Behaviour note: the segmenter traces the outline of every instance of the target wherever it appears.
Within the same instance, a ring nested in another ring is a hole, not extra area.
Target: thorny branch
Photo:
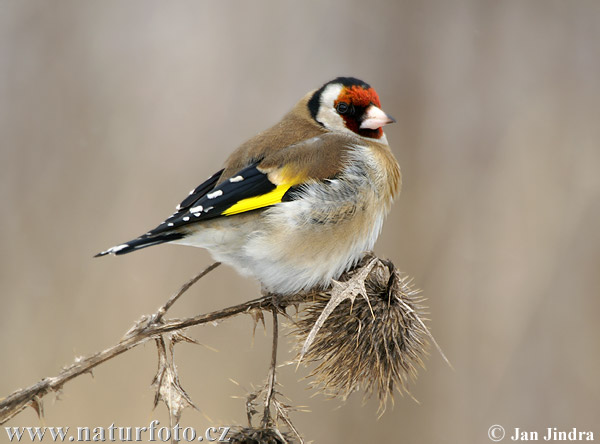
[[[218,266],[218,262],[213,264],[191,279],[154,314],[149,316],[145,315],[130,329],[118,343],[102,351],[87,357],[77,357],[71,365],[62,369],[57,376],[47,377],[28,387],[17,390],[0,401],[0,424],[3,424],[29,406],[33,407],[41,416],[43,411],[42,398],[49,393],[61,390],[65,383],[83,374],[91,372],[93,368],[149,340],[159,338],[162,334],[229,318],[240,314],[247,313],[257,310],[271,310],[273,306],[272,296],[266,296],[220,310],[187,318],[163,320],[162,317],[178,298],[196,282]],[[306,296],[299,295],[292,297],[278,300],[279,307],[284,308],[289,305],[301,303]]]
[[[271,419],[271,414],[270,409],[275,389],[277,357],[278,337],[279,334],[278,329],[278,313],[276,305],[272,306],[273,327],[272,352],[271,361],[267,384],[267,392],[265,398],[264,413],[262,421],[262,427],[267,428]]]
[[[410,394],[406,385],[417,376],[417,367],[422,367],[428,345],[432,343],[446,359],[423,321],[424,307],[418,290],[413,287],[409,278],[398,271],[390,261],[381,260],[368,251],[360,263],[326,288],[289,296],[266,294],[259,298],[213,312],[182,319],[164,319],[165,314],[182,295],[200,279],[221,264],[216,262],[188,281],[152,315],[145,315],[132,326],[117,344],[88,357],[78,357],[70,366],[63,368],[57,376],[45,378],[30,387],[19,389],[0,401],[0,425],[30,406],[43,416],[42,398],[49,393],[59,391],[67,382],[130,349],[151,340],[155,340],[158,351],[158,370],[153,382],[156,391],[155,402],[163,401],[167,406],[172,424],[178,422],[182,411],[195,405],[180,384],[174,360],[174,345],[180,341],[195,342],[182,332],[186,328],[222,320],[241,314],[250,314],[256,322],[263,319],[264,311],[271,311],[273,318],[273,335],[270,368],[265,386],[247,397],[248,424],[231,437],[232,442],[304,442],[287,414],[295,408],[280,401],[276,381],[277,353],[279,333],[279,314],[286,316],[286,307],[304,305],[298,317],[293,322],[299,361],[318,364],[309,376],[316,378],[315,387],[321,387],[321,391],[345,398],[360,387],[367,397],[376,392],[380,401],[380,414],[384,411],[388,399],[393,400],[394,391]],[[252,427],[252,416],[257,413],[258,398],[264,396],[263,413],[259,428]],[[292,434],[280,431],[277,425],[280,419]]]
[[[222,264],[219,262],[215,262],[204,270],[185,283],[163,306],[159,308],[155,315],[155,322],[159,322],[165,314],[170,308],[179,298],[182,295],[193,285],[200,279],[213,270]]]

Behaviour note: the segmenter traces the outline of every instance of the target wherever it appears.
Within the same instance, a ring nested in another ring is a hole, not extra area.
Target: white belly
[[[332,206],[316,195],[294,201],[281,203],[264,211],[219,218],[202,224],[197,231],[173,243],[202,247],[210,251],[215,259],[232,266],[242,274],[255,276],[266,290],[282,294],[291,294],[318,286],[325,286],[358,261],[364,251],[372,249],[380,231],[387,205],[379,205],[373,193],[366,196],[355,196],[350,203]]]

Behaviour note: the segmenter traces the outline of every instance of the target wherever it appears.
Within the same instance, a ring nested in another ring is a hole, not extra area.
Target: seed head
[[[414,289],[409,278],[400,274],[391,263],[370,256],[364,259],[359,267],[342,277],[340,284],[357,286],[353,278],[366,275],[360,271],[368,265],[372,267],[363,282],[367,294],[344,300],[329,314],[303,358],[304,363],[318,363],[309,376],[314,379],[311,385],[327,395],[343,397],[344,401],[351,393],[362,387],[366,398],[377,392],[380,404],[379,412],[383,414],[389,397],[393,402],[393,395],[396,389],[401,393],[409,394],[408,383],[416,378],[418,367],[424,367],[423,358],[427,353],[430,335],[423,321],[424,307],[418,290]],[[301,350],[310,332],[332,298],[331,289],[315,294],[314,300],[306,304],[293,331],[297,339],[297,349]]]

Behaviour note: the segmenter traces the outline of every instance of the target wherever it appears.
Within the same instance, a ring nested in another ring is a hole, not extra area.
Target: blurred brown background
[[[304,380],[306,369],[281,368],[282,389],[295,405],[307,406],[312,413],[294,413],[293,419],[306,438],[321,442],[485,443],[491,424],[543,432],[547,428],[594,430],[597,439],[600,404],[600,298],[600,3],[593,1],[385,1],[292,2],[256,1],[1,2],[0,11],[0,246],[0,396],[58,372],[62,366],[116,342],[140,315],[153,312],[181,283],[212,261],[204,250],[164,245],[119,258],[91,259],[94,253],[136,236],[162,220],[189,190],[218,168],[229,152],[250,136],[276,122],[305,93],[337,75],[353,75],[369,82],[378,90],[384,109],[399,120],[385,132],[403,169],[404,188],[387,221],[375,251],[412,276],[429,299],[432,331],[455,367],[451,370],[434,350],[412,391],[420,404],[404,396],[378,421],[374,399],[362,406],[360,393],[345,403],[312,396]],[[176,355],[182,383],[203,413],[187,410],[181,423],[198,427],[245,423],[243,394],[266,377],[270,340],[259,327],[253,343],[251,318],[243,316],[217,326],[191,329],[189,334],[219,351],[181,344]],[[59,399],[46,398],[46,426],[147,426],[151,419],[169,422],[163,405],[153,411],[150,383],[156,368],[156,349],[148,343],[67,384]],[[192,315],[257,297],[258,285],[223,266],[202,281],[173,310],[172,316]],[[31,408],[6,425],[39,425]],[[289,360],[288,345],[283,342],[281,355]]]

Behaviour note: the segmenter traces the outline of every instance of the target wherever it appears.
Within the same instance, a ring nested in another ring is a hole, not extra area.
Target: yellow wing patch
[[[241,200],[224,211],[223,211],[222,215],[228,216],[245,212],[269,206],[281,202],[284,195],[292,185],[290,183],[285,185],[280,185],[271,191],[265,194]]]

